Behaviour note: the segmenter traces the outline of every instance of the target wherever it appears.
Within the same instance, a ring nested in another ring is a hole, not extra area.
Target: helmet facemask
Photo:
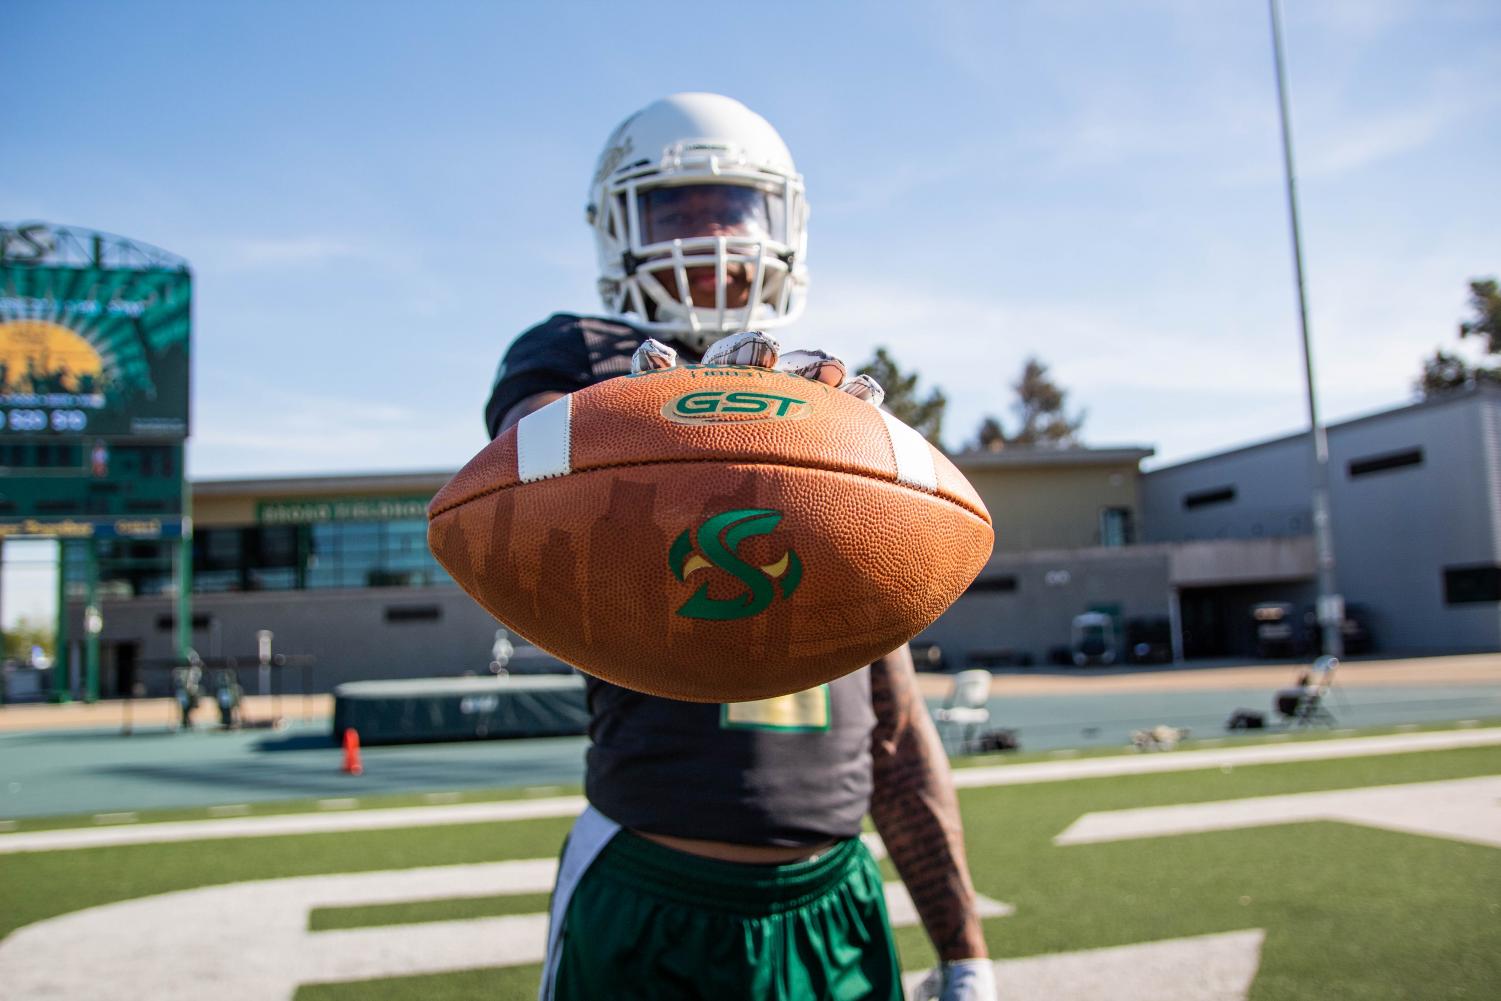
[[[666,150],[661,162],[636,161],[620,167],[600,181],[590,215],[600,256],[600,291],[607,308],[644,330],[667,335],[700,352],[723,334],[749,328],[772,328],[789,322],[801,312],[808,278],[804,259],[806,206],[801,178],[794,173],[752,166],[730,146],[704,143]]]

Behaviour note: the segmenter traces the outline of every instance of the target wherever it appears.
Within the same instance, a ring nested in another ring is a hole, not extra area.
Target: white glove
[[[997,1001],[998,996],[992,960],[976,958],[947,962],[936,968],[920,983],[912,997],[912,1001]]]
[[[781,354],[779,342],[763,331],[748,330],[727,335],[709,346],[702,359],[703,365],[744,365],[778,370],[837,387],[842,391],[879,407],[884,398],[884,389],[869,375],[859,375],[852,379],[847,378],[847,367],[841,359],[819,350],[800,350]],[[634,352],[631,363],[632,374],[671,368],[677,364],[677,351],[649,337]]]
[[[677,352],[673,348],[649,337],[641,343],[633,354],[631,361],[631,374],[638,375],[644,372],[674,368],[677,362]]]

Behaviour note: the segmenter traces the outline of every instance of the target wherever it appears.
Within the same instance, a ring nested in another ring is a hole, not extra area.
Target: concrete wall
[[[1138,494],[1138,473],[1134,462],[1117,465],[1091,465],[1083,466],[1049,465],[990,468],[964,467],[964,472],[987,505],[997,530],[996,551],[1010,553],[1100,546],[1101,511],[1113,507],[1128,508],[1140,538],[1141,506]]]
[[[1311,454],[1305,439],[1285,439],[1145,473],[1141,481],[1145,542],[1161,542],[1305,535],[1311,532]],[[1234,489],[1234,500],[1188,507],[1188,499],[1224,488]]]
[[[1501,392],[1474,392],[1357,419],[1329,428],[1330,494],[1338,586],[1348,603],[1366,605],[1377,649],[1390,652],[1495,650],[1501,647],[1501,608],[1496,603],[1444,604],[1444,568],[1501,562]],[[1311,546],[1311,454],[1306,436],[1297,436],[1149,472],[1141,481],[1147,540],[1159,542],[1303,535]],[[1421,450],[1422,462],[1352,477],[1350,464],[1415,449]],[[1184,498],[1225,487],[1235,489],[1234,500],[1188,508]]]
[[[973,654],[1004,652],[1029,656],[1034,664],[1047,664],[1050,649],[1069,645],[1072,617],[1097,606],[1118,606],[1122,620],[1139,616],[1167,616],[1169,612],[1169,547],[1128,547],[1043,551],[1021,554],[995,554],[980,577],[980,582],[1014,577],[1015,590],[997,591],[975,588],[959,599],[951,609],[919,637],[917,642],[941,645],[949,668],[963,668]]]
[[[1501,488],[1498,478],[1498,407],[1496,397],[1476,395],[1439,405],[1381,415],[1340,429],[1330,436],[1331,503],[1339,587],[1349,601],[1368,605],[1373,616],[1372,630],[1383,649],[1475,651],[1501,649],[1501,604],[1444,604],[1444,567],[1498,562],[1501,531],[1497,525]],[[1348,467],[1352,460],[1414,448],[1422,449],[1422,463],[1351,478]]]
[[[457,587],[446,587],[216,594],[194,595],[193,614],[196,622],[206,615],[210,625],[194,630],[193,646],[203,657],[234,656],[243,666],[255,663],[257,630],[272,629],[275,653],[312,655],[317,660],[311,677],[314,691],[326,691],[345,681],[486,673],[497,623]],[[113,644],[136,642],[142,661],[175,658],[174,633],[169,623],[175,611],[174,597],[104,600],[102,643],[106,673]],[[437,609],[436,620],[389,621],[388,610]],[[70,602],[70,636],[81,637],[81,605]],[[147,670],[142,677],[160,694],[167,675],[161,670]],[[288,691],[300,684],[298,672],[288,671]],[[252,693],[254,671],[242,673],[242,682]]]

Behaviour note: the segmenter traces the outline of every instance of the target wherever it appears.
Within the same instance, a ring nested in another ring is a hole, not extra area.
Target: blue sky
[[[556,309],[595,309],[593,248],[582,218],[587,178],[607,132],[630,111],[669,91],[714,90],[738,97],[779,127],[809,182],[812,286],[809,311],[783,342],[832,349],[857,364],[881,343],[951,397],[945,440],[959,447],[988,412],[1009,420],[1010,386],[1027,354],[1039,355],[1086,413],[1086,442],[1154,446],[1158,464],[1298,429],[1306,422],[1265,3],[1261,0],[965,3],[129,3],[4,0],[7,93],[0,219],[66,223],[134,237],[188,257],[196,273],[194,428],[189,465],[193,477],[457,467],[485,442],[480,412],[498,356],[512,336]],[[1319,392],[1331,419],[1404,403],[1423,355],[1455,344],[1469,277],[1500,273],[1501,7],[1486,0],[1284,0]]]

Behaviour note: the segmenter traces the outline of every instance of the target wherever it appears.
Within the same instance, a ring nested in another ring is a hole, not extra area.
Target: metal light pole
[[[1326,432],[1318,417],[1303,267],[1279,5],[1278,0],[1268,0],[1271,24],[1290,224],[1296,279],[1310,429],[1313,448],[1312,505],[1317,564],[1318,618],[1322,631],[1324,653],[1335,658],[1343,657],[1342,625],[1344,617],[1343,599],[1336,589],[1335,566],[1329,498],[1328,452]]]

